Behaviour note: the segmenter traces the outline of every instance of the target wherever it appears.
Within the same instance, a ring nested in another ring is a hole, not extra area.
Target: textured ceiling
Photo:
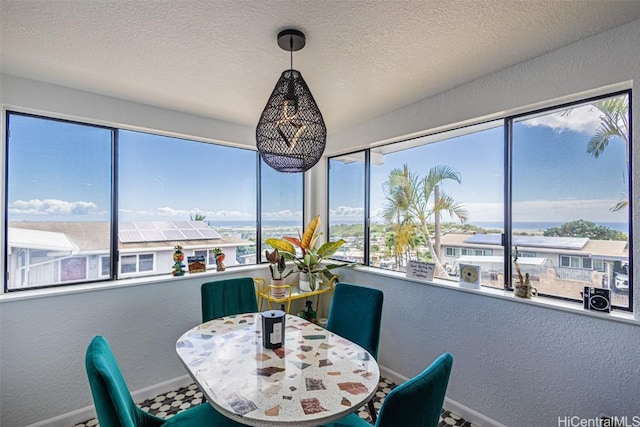
[[[640,18],[640,1],[537,0],[523,1],[501,0],[344,1],[301,1],[131,0],[127,1],[83,0],[67,1],[53,0],[0,0],[0,65],[2,73],[43,81],[237,123],[254,126],[281,72],[289,67],[289,54],[276,46],[276,33],[291,26],[307,33],[307,47],[293,55],[293,67],[301,71],[322,111],[330,133],[390,111],[602,31]]]

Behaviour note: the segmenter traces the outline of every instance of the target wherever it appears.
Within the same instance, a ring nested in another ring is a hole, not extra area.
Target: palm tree
[[[587,153],[597,158],[604,152],[612,138],[619,137],[625,142],[626,154],[626,164],[625,177],[628,170],[629,152],[630,148],[629,137],[629,129],[628,98],[624,95],[599,101],[593,104],[601,113],[599,126],[595,134],[590,140],[587,146]],[[629,203],[628,194],[625,193],[620,195],[618,202],[611,208],[611,211],[618,211],[627,208]]]
[[[441,262],[441,219],[443,212],[448,212],[451,217],[457,217],[462,223],[468,219],[468,213],[462,206],[442,190],[442,183],[446,180],[453,180],[461,184],[461,178],[458,171],[449,166],[439,165],[430,169],[427,176],[422,180],[415,180],[409,206],[409,211],[411,215],[418,224],[419,229],[424,238],[439,275],[449,278]],[[428,221],[432,216],[434,220],[434,243],[432,243],[428,226]]]
[[[410,240],[410,236],[412,229],[408,212],[409,200],[411,196],[412,185],[411,184],[412,177],[407,165],[404,165],[402,169],[395,168],[390,172],[389,179],[383,185],[383,191],[385,195],[385,202],[382,208],[382,216],[386,222],[392,224],[394,237],[393,241],[393,252],[397,268],[401,265],[400,258],[406,246]]]
[[[200,214],[201,213],[197,213],[194,215],[190,215],[190,220],[193,221],[203,221],[206,219],[206,215]]]
[[[468,215],[465,209],[450,196],[441,189],[444,180],[453,180],[461,184],[461,178],[458,171],[448,166],[436,166],[430,169],[426,177],[422,179],[409,171],[408,166],[404,165],[402,169],[395,169],[391,171],[389,178],[383,185],[386,201],[383,207],[382,215],[385,220],[394,225],[395,239],[394,238],[396,261],[398,266],[400,255],[405,250],[416,247],[420,243],[426,244],[430,254],[440,274],[445,277],[449,277],[441,262],[441,217],[444,212],[448,212],[451,217],[456,216],[462,223],[468,219]],[[432,242],[429,227],[429,220],[433,217],[434,223],[434,242]],[[416,239],[416,231],[423,239]]]

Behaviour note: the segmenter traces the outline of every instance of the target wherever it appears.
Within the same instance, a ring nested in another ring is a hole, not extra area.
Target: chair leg
[[[373,404],[373,399],[370,399],[368,403],[368,410],[372,419],[372,423],[375,424],[376,422],[377,417],[376,415],[376,411]]]

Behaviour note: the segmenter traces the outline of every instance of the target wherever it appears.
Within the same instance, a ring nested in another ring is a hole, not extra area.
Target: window
[[[7,117],[6,197],[7,239],[6,244],[8,278],[4,289],[13,290],[100,280],[105,280],[97,273],[100,256],[109,254],[111,247],[110,226],[113,202],[111,188],[113,170],[111,160],[113,133],[111,129],[8,112]]]
[[[560,258],[562,267],[575,268],[591,269],[591,261],[589,258],[585,258],[574,256],[561,256]]]
[[[100,276],[103,277],[109,277],[111,268],[110,261],[110,256],[101,256],[100,259]]]
[[[138,257],[138,271],[141,272],[149,272],[154,270],[154,258],[153,254],[139,254]]]
[[[472,241],[482,235],[495,235],[503,232],[503,199],[504,189],[503,178],[499,171],[503,169],[504,141],[502,122],[491,122],[375,148],[371,150],[370,173],[371,265],[405,272],[409,260],[420,260],[436,264],[435,278],[458,281],[458,262],[476,262],[479,256],[483,264],[502,275],[504,269],[501,263],[490,258],[496,245],[480,242],[486,249]],[[494,281],[488,276],[483,278],[485,286],[503,287],[503,283],[497,274]]]
[[[592,261],[593,269],[598,271],[603,272],[605,271],[605,262],[604,260],[594,259]]]
[[[518,116],[507,120],[507,124],[510,128],[512,153],[511,165],[512,177],[512,244],[537,252],[539,262],[526,268],[537,278],[531,282],[540,294],[580,301],[584,286],[600,287],[614,283],[614,263],[627,263],[629,259],[629,158],[630,146],[628,94],[624,93]],[[611,287],[613,304],[620,307],[630,308],[629,292]],[[607,257],[610,266],[606,275],[607,268],[601,265],[597,270],[593,268],[591,256]],[[554,268],[559,254],[571,250],[575,255],[559,255],[560,268],[555,273]]]
[[[328,190],[330,210],[328,215],[329,227],[328,241],[336,241],[344,238],[346,242],[332,258],[364,264],[369,263],[375,264],[379,262],[378,257],[382,245],[378,238],[382,235],[377,229],[371,239],[370,262],[365,257],[365,217],[366,213],[365,204],[365,152],[360,151],[349,155],[334,157],[329,160],[329,173],[331,185]]]
[[[133,273],[137,272],[137,255],[127,255],[125,256],[121,256],[120,261],[121,269],[121,273],[125,274],[129,273]]]
[[[260,164],[261,188],[261,202],[262,208],[260,213],[262,229],[259,262],[267,262],[264,258],[264,250],[273,248],[265,246],[264,239],[272,237],[280,238],[284,235],[296,236],[303,231],[303,198],[304,174],[298,173],[279,173],[261,160]]]
[[[155,270],[154,265],[154,254],[135,254],[133,255],[124,255],[120,257],[121,273],[125,274],[152,272]]]
[[[62,259],[60,262],[60,282],[81,281],[87,278],[87,257],[71,257],[73,258]]]
[[[253,151],[182,139],[124,130],[119,130],[119,193],[119,249],[124,250],[143,249],[155,244],[158,257],[163,260],[155,273],[162,274],[171,272],[173,247],[180,244],[186,250],[185,241],[200,247],[208,243],[213,247],[232,240],[245,249],[244,253],[255,253],[256,214],[256,197],[246,197],[257,194],[257,183],[255,169],[257,154]],[[244,256],[227,256],[224,264],[228,267],[244,263]],[[153,272],[153,268],[140,271]]]
[[[174,246],[182,245],[185,255],[205,247],[224,247],[226,267],[257,262],[257,231],[265,220],[262,230],[273,235],[294,234],[302,228],[303,174],[279,174],[263,169],[262,206],[258,191],[258,155],[255,151],[208,143],[11,112],[7,112],[7,141],[5,201],[7,223],[5,291],[116,279],[120,276],[171,274]],[[215,264],[215,260],[207,256],[210,264]]]
[[[528,258],[534,258],[536,257],[536,253],[535,252],[523,251],[518,251],[518,255],[519,257]]]
[[[614,307],[630,310],[632,291],[628,271],[630,240],[630,159],[631,145],[629,103],[630,91],[509,117],[499,122],[491,122],[421,137],[329,158],[329,216],[335,221],[336,213],[366,211],[357,228],[364,227],[364,238],[350,241],[345,250],[364,248],[363,260],[376,267],[404,271],[409,260],[416,259],[436,264],[436,280],[457,280],[457,264],[465,262],[482,266],[482,286],[510,289],[518,277],[513,260],[517,248],[519,266],[523,275],[528,272],[540,295],[580,302],[584,285],[611,289]],[[342,185],[347,179],[357,191]],[[330,233],[339,236],[332,225]],[[364,197],[357,196],[363,187]]]
[[[207,265],[215,265],[215,256],[212,254],[207,250],[194,250],[193,254],[197,257],[203,257]]]

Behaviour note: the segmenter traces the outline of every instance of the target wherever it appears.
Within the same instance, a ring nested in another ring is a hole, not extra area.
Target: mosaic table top
[[[340,418],[356,410],[371,398],[376,391],[379,380],[379,368],[373,357],[361,347],[350,341],[296,316],[287,315],[285,321],[285,341],[283,347],[274,350],[263,348],[261,318],[259,312],[219,318],[195,327],[180,337],[176,343],[176,350],[185,367],[214,407],[226,416],[246,425],[257,426],[314,426]]]

